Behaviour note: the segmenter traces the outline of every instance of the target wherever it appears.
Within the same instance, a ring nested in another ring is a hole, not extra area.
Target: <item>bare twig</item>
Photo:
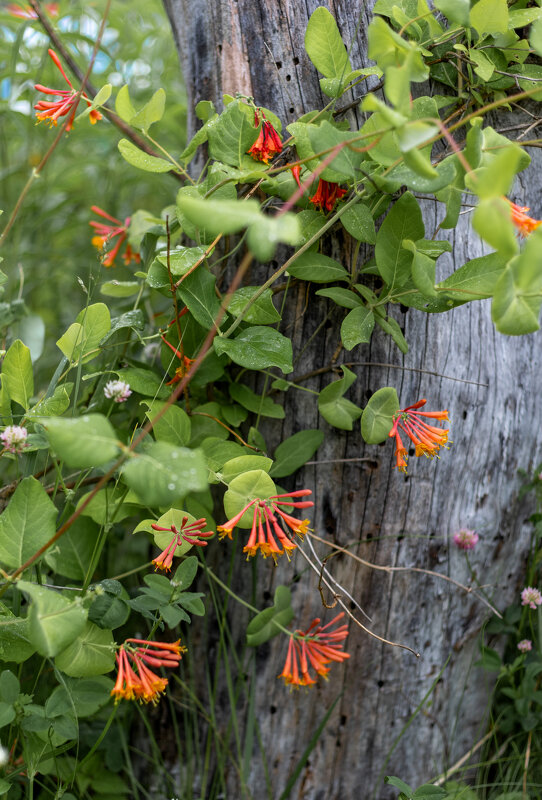
[[[453,376],[443,374],[433,371],[420,368],[410,367],[395,364],[379,362],[343,362],[345,363],[335,365],[331,364],[321,368],[311,371],[293,379],[291,383],[298,383],[321,374],[344,367],[361,366],[372,366],[416,372],[430,375],[444,379],[488,388],[489,384],[463,379]]]
[[[418,658],[420,658],[420,654],[410,647],[406,645],[383,638],[366,627],[354,616],[348,607],[340,597],[337,597],[337,602],[354,623],[370,636],[387,645],[404,649],[410,652]],[[306,553],[299,547],[298,551],[317,575],[320,575],[320,569],[314,564]],[[334,589],[326,579],[322,578],[323,583],[327,586],[330,591],[334,594]]]
[[[396,566],[378,565],[361,558],[347,549],[308,531],[307,535],[328,546],[338,552],[341,552],[368,568],[389,573],[400,572],[415,572],[432,576],[446,581],[453,584],[467,593],[473,595],[491,610],[497,617],[502,618],[500,612],[487,600],[470,587],[463,584],[450,577],[434,571],[423,568],[417,567]]]

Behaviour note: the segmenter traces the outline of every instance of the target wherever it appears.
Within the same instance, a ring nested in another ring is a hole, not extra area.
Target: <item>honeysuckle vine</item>
[[[378,387],[363,408],[346,397],[366,362],[342,359],[341,373],[314,396],[319,427],[295,432],[270,452],[260,421],[285,418],[281,395],[304,380],[292,378],[297,353],[281,321],[295,284],[304,284],[310,301],[326,303],[325,319],[334,320],[335,356],[368,344],[376,329],[405,354],[410,346],[392,311],[400,303],[420,313],[440,314],[464,303],[488,299],[497,332],[514,336],[538,331],[542,292],[542,228],[515,194],[514,177],[530,165],[525,142],[511,141],[487,122],[488,111],[542,96],[536,56],[542,54],[542,11],[493,0],[498,16],[440,1],[432,11],[424,0],[378,0],[367,34],[370,65],[353,65],[332,15],[321,6],[310,17],[304,43],[329,103],[285,124],[255,97],[224,95],[222,109],[203,99],[194,110],[201,125],[181,152],[171,152],[156,133],[168,105],[160,87],[142,108],[136,108],[127,85],[116,92],[114,113],[107,104],[112,86],[85,91],[106,24],[108,5],[88,67],[82,79],[61,36],[34,0],[13,18],[42,24],[51,39],[50,57],[69,89],[35,83],[37,119],[61,128],[12,208],[1,242],[10,233],[33,183],[64,137],[67,148],[87,115],[92,123],[107,115],[127,134],[117,145],[127,170],[159,173],[172,194],[166,209],[100,207],[99,186],[89,190],[89,218],[102,302],[92,296],[51,349],[59,364],[48,380],[37,385],[29,346],[6,326],[0,393],[2,463],[7,484],[0,521],[0,617],[19,632],[9,658],[29,674],[48,661],[52,688],[100,677],[94,689],[95,711],[124,699],[156,704],[180,666],[187,626],[208,610],[204,593],[191,590],[198,572],[250,614],[245,645],[255,648],[279,635],[289,638],[281,677],[289,688],[309,687],[351,656],[344,649],[350,625],[388,645],[418,652],[365,626],[356,587],[343,587],[335,580],[330,553],[341,553],[374,570],[420,572],[448,582],[496,611],[481,589],[425,568],[372,564],[314,530],[304,511],[322,501],[308,489],[293,489],[292,476],[313,457],[331,430],[351,432],[367,450],[392,438],[395,445],[379,452],[382,466],[395,464],[392,481],[407,470],[407,437],[417,456],[440,457],[449,447],[448,411],[433,411],[433,373],[424,369],[423,399],[399,397],[394,386]],[[308,569],[316,608],[342,610],[327,623],[316,616],[308,628],[292,630],[292,597],[288,585],[277,586],[272,605],[258,611],[209,568],[206,554],[216,551],[236,569],[271,571],[279,562],[292,583],[296,561]],[[16,689],[3,726],[13,724],[13,756],[40,765],[74,746],[77,738],[45,706],[31,709]],[[438,259],[453,248],[441,232],[455,229],[463,203],[473,208],[472,227],[493,251],[437,280]],[[111,577],[106,565],[115,563],[120,525],[134,534],[126,548],[144,563]],[[350,237],[352,255],[347,265],[327,254],[327,233]],[[45,718],[45,754],[36,755],[36,742],[15,732],[36,726]],[[452,539],[459,551],[483,545],[475,531],[464,527]],[[434,231],[426,231],[420,197],[434,199],[439,222]],[[523,603],[536,608],[542,601],[536,586],[525,587]],[[367,92],[354,103],[340,99],[364,81]],[[344,116],[357,105],[361,126]],[[65,714],[77,722],[79,713],[75,700]],[[43,125],[44,150],[53,133]],[[276,259],[272,274],[261,269]],[[91,759],[101,739],[84,756]]]

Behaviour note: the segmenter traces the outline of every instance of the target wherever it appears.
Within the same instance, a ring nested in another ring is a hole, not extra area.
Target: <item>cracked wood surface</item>
[[[519,595],[530,533],[528,503],[518,501],[519,467],[531,471],[540,460],[540,334],[508,339],[494,331],[487,300],[438,315],[393,310],[411,348],[406,357],[382,334],[347,354],[344,350],[337,361],[376,362],[400,367],[354,366],[358,379],[347,396],[362,407],[370,393],[387,384],[396,386],[403,407],[424,396],[432,409],[449,408],[453,446],[438,462],[411,458],[408,478],[393,470],[393,446],[364,446],[357,425],[351,433],[331,428],[318,414],[314,396],[292,389],[283,397],[287,418],[267,435],[272,446],[301,428],[322,428],[327,437],[314,460],[334,462],[308,466],[295,478],[295,488],[307,486],[315,492],[314,524],[316,533],[377,564],[428,568],[466,583],[470,580],[464,557],[454,548],[450,537],[458,527],[477,528],[481,541],[470,562],[500,609]],[[396,797],[382,783],[383,774],[396,774],[415,786],[441,773],[485,734],[486,703],[492,681],[476,667],[478,633],[489,612],[483,604],[446,581],[414,572],[373,572],[339,553],[328,563],[333,574],[372,618],[360,620],[380,635],[407,644],[422,653],[419,660],[406,651],[382,645],[351,624],[347,648],[351,658],[343,665],[334,665],[328,681],[307,692],[289,693],[277,679],[285,656],[285,640],[279,636],[255,653],[256,712],[273,790],[267,794],[261,751],[255,741],[248,778],[249,796],[278,798],[323,715],[338,696],[339,700],[291,796],[308,800],[340,800]],[[220,109],[221,92],[253,94],[257,104],[276,110],[285,126],[299,115],[328,101],[320,92],[317,73],[305,54],[303,40],[307,19],[319,3],[312,0],[165,0],[178,46],[188,94],[189,128],[197,124],[191,110],[200,99],[213,99]],[[281,330],[293,336],[294,353],[302,353],[293,373],[297,376],[330,363],[337,346],[342,309],[333,311],[329,322],[321,326],[331,306],[301,286],[290,302]],[[318,614],[328,621],[336,612],[321,608],[317,576],[308,572],[300,555],[275,569],[266,561],[258,564],[258,604],[268,605],[275,586],[298,572],[302,579],[292,585],[296,624],[302,627]],[[372,6],[357,0],[336,0],[326,5],[336,18],[354,66],[367,66],[365,34]],[[484,251],[465,213],[451,239],[455,250],[439,259],[438,280]],[[540,153],[535,149],[531,167],[519,177],[514,200],[541,209]],[[349,267],[353,248],[345,234],[326,239],[327,252]],[[430,238],[444,214],[436,203],[424,206],[427,234]],[[305,380],[305,386],[318,392],[337,376],[330,372]],[[242,640],[245,612],[236,607],[230,617]],[[228,775],[232,798],[242,796],[234,769]],[[275,262],[251,277],[254,282],[275,268]],[[242,728],[247,709],[242,705],[236,710]],[[321,558],[330,552],[325,545],[314,543]],[[398,738],[416,710],[414,723]],[[335,462],[362,457],[369,461]],[[246,592],[250,566],[243,580]],[[433,686],[428,702],[419,706]],[[433,371],[433,376],[411,368]]]

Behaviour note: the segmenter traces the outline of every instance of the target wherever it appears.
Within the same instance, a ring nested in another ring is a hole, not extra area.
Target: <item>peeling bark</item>
[[[341,355],[337,361],[363,362],[353,368],[359,377],[347,397],[363,407],[370,393],[385,385],[396,385],[402,406],[426,396],[432,409],[449,408],[453,446],[436,462],[412,458],[408,478],[393,470],[393,447],[364,446],[357,425],[351,434],[333,429],[318,415],[314,396],[291,389],[285,396],[286,419],[271,432],[270,445],[305,427],[324,429],[327,439],[316,455],[317,462],[362,458],[370,460],[314,464],[296,476],[296,486],[313,488],[317,500],[314,517],[316,533],[379,565],[423,567],[468,584],[469,578],[464,559],[450,541],[457,527],[477,528],[481,541],[470,562],[500,609],[518,595],[529,539],[528,508],[518,500],[518,468],[532,470],[540,459],[540,335],[509,339],[495,332],[486,300],[439,315],[394,311],[411,348],[404,357],[387,337],[376,334],[370,344]],[[382,783],[383,774],[396,774],[416,786],[443,771],[483,736],[489,683],[487,674],[471,667],[477,656],[478,635],[489,609],[447,581],[418,573],[371,571],[340,553],[328,565],[339,582],[352,593],[373,621],[360,620],[382,636],[406,643],[423,654],[418,660],[406,651],[382,645],[352,625],[347,647],[351,660],[332,669],[329,682],[308,692],[289,693],[276,679],[285,657],[284,640],[279,636],[256,654],[256,711],[272,786],[271,798],[277,798],[328,707],[341,696],[291,796],[311,800],[396,797]],[[189,116],[197,101],[210,98],[220,105],[221,92],[253,94],[258,104],[274,109],[286,125],[299,115],[329,101],[321,95],[316,72],[305,53],[302,41],[307,21],[318,0],[164,0],[175,33],[188,93]],[[307,307],[303,286],[282,327],[293,334],[294,353],[303,353],[294,370],[295,377],[329,364],[337,348],[342,309],[333,310],[330,323],[311,339],[331,307],[312,293]],[[330,0],[328,7],[335,16],[354,65],[367,66],[365,34],[371,7],[358,0]],[[451,237],[454,252],[439,259],[440,279],[484,251],[465,214]],[[300,627],[322,612],[316,576],[306,572],[292,590]],[[259,606],[278,583],[290,581],[293,570],[303,571],[304,563],[298,555],[292,565],[258,563]],[[518,202],[536,207],[541,199],[539,150],[533,151],[533,164],[518,184]],[[262,756],[256,742],[247,785],[255,798],[267,796]],[[423,213],[429,238],[443,216],[436,204],[427,204]],[[352,257],[349,243],[336,239],[327,242],[347,267]],[[314,376],[303,385],[318,392],[335,377],[331,372]],[[240,796],[233,769],[229,779],[232,798]],[[414,713],[417,717],[399,740],[399,735]],[[322,557],[330,552],[324,545],[316,545]],[[241,727],[246,708],[237,709]],[[247,619],[238,612],[240,631]]]

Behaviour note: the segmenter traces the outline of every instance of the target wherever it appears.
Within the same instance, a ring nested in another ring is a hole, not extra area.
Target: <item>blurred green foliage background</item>
[[[19,307],[25,327],[34,333],[37,347],[43,331],[46,345],[37,363],[38,385],[49,378],[60,357],[54,343],[87,301],[85,286],[91,290],[90,302],[111,301],[99,295],[99,284],[108,279],[129,280],[137,266],[125,267],[118,258],[119,267],[107,270],[101,266],[98,251],[91,246],[90,208],[94,203],[121,220],[141,208],[159,216],[161,208],[174,201],[177,184],[173,179],[139,171],[126,163],[116,149],[122,133],[105,118],[94,126],[86,119],[82,119],[61,141],[41,176],[35,181],[2,250],[2,268],[8,276],[2,301],[23,300]],[[28,177],[48,149],[58,129],[36,123],[33,105],[43,97],[33,88],[36,82],[55,88],[65,88],[64,81],[46,52],[51,45],[38,20],[14,18],[5,3],[0,9],[0,168],[0,208],[4,210],[0,225],[4,226]],[[166,90],[166,114],[153,133],[174,155],[184,148],[186,99],[170,25],[159,0],[113,0],[103,40],[90,79],[97,88],[107,83],[113,84],[112,105],[118,88],[127,83],[136,108],[145,103],[160,86]],[[86,71],[106,2],[59,2],[59,16],[49,18],[81,69]],[[17,326],[11,326],[3,347],[18,335]],[[2,331],[6,322],[0,319]]]

